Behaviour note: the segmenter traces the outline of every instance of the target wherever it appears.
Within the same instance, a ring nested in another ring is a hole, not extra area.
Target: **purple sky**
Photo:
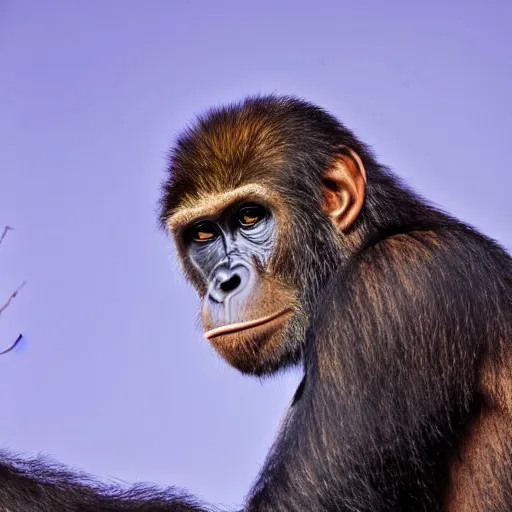
[[[5,345],[22,330],[29,341],[24,348],[0,359],[0,446],[28,454],[42,452],[100,476],[183,486],[208,500],[233,505],[240,502],[257,473],[298,380],[297,372],[264,381],[242,377],[218,358],[200,334],[195,294],[179,275],[171,241],[156,229],[155,207],[167,151],[177,133],[196,114],[210,106],[259,92],[295,93],[328,108],[374,148],[381,159],[426,196],[511,248],[512,2],[508,1],[432,2],[348,0],[327,2],[119,0],[59,1],[2,0],[0,6],[0,223],[15,227],[0,250],[0,297],[6,297],[23,278],[29,283],[0,321],[0,344]]]

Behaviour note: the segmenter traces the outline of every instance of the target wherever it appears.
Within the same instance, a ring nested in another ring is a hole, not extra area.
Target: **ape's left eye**
[[[266,214],[265,210],[262,206],[258,205],[249,205],[241,208],[238,212],[238,221],[241,226],[245,228],[249,228],[255,225],[259,222],[264,218]]]
[[[205,221],[207,222],[202,222],[190,228],[188,234],[190,238],[195,242],[201,243],[206,242],[212,241],[217,238],[218,234],[217,230],[214,224],[211,222]]]

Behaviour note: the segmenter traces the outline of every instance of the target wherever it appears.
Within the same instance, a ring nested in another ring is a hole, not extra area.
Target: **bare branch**
[[[0,315],[4,312],[21,290],[25,285],[27,281],[23,281],[11,294],[6,301],[0,308]],[[19,334],[15,341],[9,346],[5,349],[0,352],[0,356],[5,354],[13,350],[19,343],[22,339],[24,335]],[[6,224],[0,236],[0,246],[9,231],[14,229]]]

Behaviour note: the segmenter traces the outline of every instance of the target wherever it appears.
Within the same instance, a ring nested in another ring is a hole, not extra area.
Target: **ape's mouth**
[[[233,323],[215,328],[208,331],[204,334],[207,339],[211,339],[217,336],[238,332],[266,324],[281,317],[282,316],[292,311],[289,307],[270,315],[257,319],[239,323]]]

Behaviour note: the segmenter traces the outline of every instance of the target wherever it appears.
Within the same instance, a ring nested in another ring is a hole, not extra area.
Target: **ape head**
[[[270,96],[247,99],[242,103],[210,111],[179,138],[171,155],[169,174],[163,186],[160,217],[162,224],[172,232],[186,274],[202,298],[201,316],[206,337],[226,361],[243,372],[259,375],[272,372],[288,364],[296,363],[301,357],[307,330],[320,304],[321,291],[334,271],[340,268],[359,243],[364,223],[361,212],[365,198],[366,174],[364,160],[371,162],[371,154],[338,121],[320,109],[295,98]]]

